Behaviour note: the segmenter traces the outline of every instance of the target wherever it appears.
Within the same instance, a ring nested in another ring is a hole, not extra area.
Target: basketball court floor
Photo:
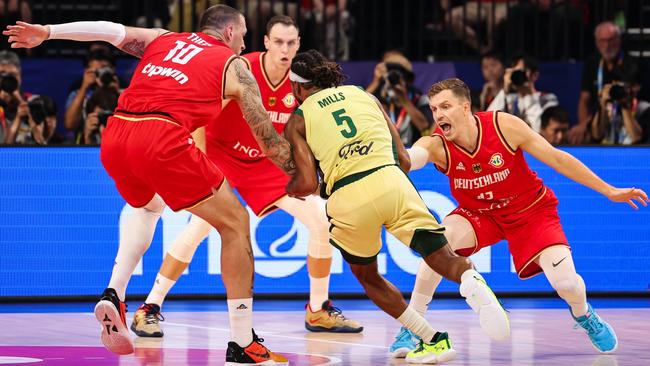
[[[163,308],[165,338],[159,339],[134,337],[136,346],[135,354],[119,357],[104,349],[99,340],[99,327],[92,313],[93,303],[15,304],[0,304],[0,365],[75,366],[79,365],[118,366],[144,366],[223,365],[228,337],[228,318],[224,301],[167,301]],[[564,302],[554,299],[503,299],[510,314],[512,333],[508,341],[492,342],[481,332],[476,315],[459,299],[438,299],[433,301],[427,317],[439,329],[448,331],[459,356],[448,365],[499,366],[503,365],[586,366],[650,366],[650,298],[631,299],[594,299],[590,301],[599,314],[613,325],[619,337],[619,349],[611,355],[601,355],[594,349],[581,329],[573,329],[573,322]],[[333,304],[343,309],[344,314],[363,323],[365,328],[362,334],[331,334],[307,332],[304,328],[304,301],[265,300],[255,302],[254,320],[257,333],[273,351],[286,355],[292,365],[405,365],[404,360],[390,359],[388,349],[399,327],[398,322],[383,313],[367,300],[338,300]],[[131,315],[140,303],[129,302],[128,320],[130,325]]]

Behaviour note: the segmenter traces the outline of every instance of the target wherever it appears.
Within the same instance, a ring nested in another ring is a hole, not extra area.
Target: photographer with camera
[[[536,60],[527,56],[521,55],[514,58],[510,68],[505,70],[503,88],[488,107],[487,111],[500,110],[512,114],[522,119],[529,124],[534,131],[539,133],[541,130],[541,115],[546,108],[553,106],[558,105],[558,100],[555,94],[538,91],[535,86],[540,74]]]
[[[44,96],[37,96],[21,91],[21,84],[22,80],[20,59],[16,54],[10,51],[0,51],[0,143],[9,144],[47,144],[54,134],[56,126],[56,107],[52,99]]]
[[[84,108],[88,100],[94,92],[100,89],[110,89],[117,93],[121,90],[121,86],[125,84],[117,76],[115,72],[115,60],[112,54],[102,49],[96,49],[89,52],[85,60],[83,77],[72,84],[66,105],[65,119],[64,122],[66,129],[75,132],[75,141],[83,140],[85,128]]]
[[[373,80],[366,90],[377,97],[398,131],[401,139],[405,146],[410,146],[430,128],[433,122],[433,117],[428,105],[427,97],[412,84],[415,78],[411,63],[401,52],[392,50],[385,53],[380,63],[376,65]]]
[[[603,86],[599,99],[599,108],[591,122],[590,131],[594,141],[602,144],[629,145],[646,141],[650,132],[650,105],[647,101],[639,100],[636,96],[639,88],[638,84],[627,82],[616,81]]]
[[[591,136],[593,129],[591,125],[595,114],[600,108],[604,87],[616,80],[627,80],[639,82],[643,79],[642,70],[637,59],[628,55],[622,48],[622,31],[618,26],[610,21],[606,21],[597,25],[594,32],[595,44],[598,51],[595,55],[585,60],[583,67],[582,82],[577,112],[578,116],[578,123],[569,131],[569,141],[573,144],[589,143],[593,140],[598,140],[595,136]]]
[[[75,143],[82,145],[100,145],[102,134],[106,126],[108,117],[112,115],[118,101],[119,95],[116,90],[109,88],[98,88],[88,100],[84,112],[85,121],[83,133],[81,133]]]

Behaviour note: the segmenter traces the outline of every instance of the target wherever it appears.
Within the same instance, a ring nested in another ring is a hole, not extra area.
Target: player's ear
[[[264,45],[266,50],[270,49],[269,48],[270,42],[270,37],[269,39],[268,35],[264,35]]]
[[[234,37],[233,38],[234,32],[234,28],[235,28],[234,24],[230,24],[224,28],[224,37],[229,41],[231,41]]]

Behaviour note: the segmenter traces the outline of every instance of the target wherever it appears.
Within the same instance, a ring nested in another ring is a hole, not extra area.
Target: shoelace
[[[418,352],[422,352],[424,349],[424,341],[422,340],[420,340],[418,345],[416,349],[415,350],[416,354]]]
[[[159,322],[160,321],[165,321],[165,319],[160,312],[155,312],[153,308],[153,307],[146,305],[142,307],[145,312],[145,320],[146,324],[155,324]]]
[[[326,310],[330,316],[338,317],[344,320],[346,320],[345,316],[342,314],[342,310],[341,310],[338,308],[331,305],[328,305],[328,307],[323,309]]]
[[[405,328],[402,328],[402,329],[398,335],[395,338],[400,341],[405,341],[413,338],[409,330]]]
[[[596,334],[600,332],[604,326],[597,318],[597,317],[592,314],[591,315],[591,316],[584,321],[580,323],[576,323],[573,328],[576,329],[579,327],[581,327],[586,330],[588,334]]]

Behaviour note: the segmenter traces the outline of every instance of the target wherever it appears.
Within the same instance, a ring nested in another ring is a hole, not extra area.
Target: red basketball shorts
[[[226,177],[232,187],[236,189],[242,198],[257,216],[262,216],[271,212],[277,209],[276,204],[281,199],[286,196],[285,188],[290,178],[279,168],[267,158],[252,161],[239,159],[230,152],[228,147],[215,143],[208,142],[207,147],[207,154],[211,161],[216,164]]]
[[[562,228],[557,210],[558,201],[552,190],[546,188],[546,192],[542,199],[524,212],[502,216],[485,214],[467,210],[461,207],[456,208],[450,215],[456,214],[464,217],[470,222],[476,235],[477,246],[473,248],[466,248],[455,251],[460,255],[469,256],[504,239],[508,242],[509,249],[512,256],[518,276],[523,279],[529,278],[543,271],[534,261],[545,248],[556,245],[569,246],[564,232]]]
[[[213,196],[212,189],[220,187],[224,180],[223,174],[195,145],[188,130],[170,119],[156,115],[137,116],[117,114],[109,119],[107,127],[103,132],[100,157],[105,169],[114,181],[119,192],[128,203],[135,207],[145,206],[153,197],[155,193],[159,194],[170,208],[176,211],[193,207]]]

